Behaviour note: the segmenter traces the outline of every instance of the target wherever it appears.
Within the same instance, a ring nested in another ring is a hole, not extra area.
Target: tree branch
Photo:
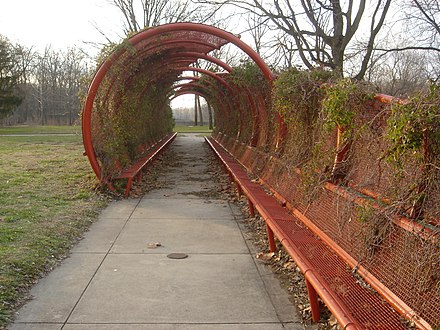
[[[412,0],[413,2],[423,15],[431,26],[440,34],[440,28],[439,24],[435,21],[433,17],[431,18],[425,9],[420,3],[419,0]]]
[[[395,48],[388,49],[380,48],[373,48],[375,49],[373,50],[382,51],[386,53],[393,52],[397,52],[411,50],[420,50],[433,51],[440,52],[440,48],[435,47],[413,46],[407,46],[409,47]]]
[[[379,32],[383,25],[386,16],[388,11],[391,4],[391,0],[386,0],[384,7],[382,10],[379,21],[376,26],[374,26],[375,22],[376,15],[379,11],[380,6],[382,1],[378,1],[371,23],[370,34],[369,40],[367,46],[367,51],[363,58],[360,71],[354,78],[359,80],[363,79],[367,70],[369,61],[370,61],[371,55],[374,49],[375,38]]]

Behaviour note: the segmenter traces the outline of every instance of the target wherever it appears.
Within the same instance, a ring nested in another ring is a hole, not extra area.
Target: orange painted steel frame
[[[128,41],[131,45],[135,46],[146,40],[165,34],[170,34],[183,31],[204,33],[221,38],[235,45],[251,57],[259,67],[270,84],[273,82],[274,76],[270,69],[255,51],[235,36],[227,32],[214,27],[201,24],[187,23],[174,23],[160,26],[143,31],[131,37]],[[100,85],[110,69],[124,53],[125,49],[120,49],[116,51],[105,60],[96,73],[90,85],[84,108],[82,119],[83,124],[82,129],[85,151],[93,170],[99,179],[101,175],[101,169],[96,157],[92,141],[91,124],[93,105]],[[317,303],[317,294],[322,297],[326,297],[326,301],[330,302],[328,307],[342,324],[345,329],[351,329],[356,327],[349,319],[345,319],[344,310],[337,302],[331,303],[332,299],[328,294],[326,288],[322,287],[316,278],[312,269],[304,262],[299,259],[299,268],[302,269],[307,281],[307,286],[312,306],[313,317],[315,321],[319,312],[319,307]],[[268,235],[270,238],[270,249],[274,251],[276,247],[273,237],[275,232],[289,253],[295,254],[295,248],[289,245],[276,226],[272,224],[272,227],[267,226]],[[206,54],[200,53],[192,53],[187,51],[180,54],[185,64],[193,58],[202,58],[216,63],[224,68],[226,64],[218,63]],[[282,118],[279,114],[278,119],[280,129],[278,133],[277,146],[282,147],[282,143],[286,133],[286,127]],[[192,89],[196,87],[196,83],[192,86],[188,84],[188,89],[184,88],[178,91],[176,95],[187,93],[200,94],[204,94]],[[226,83],[226,88],[230,90],[232,94],[238,92],[234,88]],[[261,214],[265,210],[258,205],[254,205]],[[181,70],[189,68],[185,65],[180,68]],[[251,210],[255,207],[250,201]],[[185,42],[181,40],[175,40],[175,42]],[[171,44],[173,40],[166,42]],[[380,282],[377,287],[380,289]],[[137,49],[141,53],[142,49]],[[177,55],[175,58],[177,65]],[[161,71],[158,67],[156,71]],[[195,67],[190,69],[194,71]],[[202,74],[208,74],[206,71]]]
[[[168,24],[145,30],[129,38],[128,41],[131,45],[135,46],[139,44],[143,41],[151,39],[161,35],[175,33],[184,31],[191,32],[196,32],[208,34],[225,40],[235,45],[243,51],[258,65],[266,79],[270,82],[274,79],[274,75],[268,66],[254,50],[236,36],[225,31],[208,25],[191,23],[176,23],[172,24]],[[109,70],[126,51],[123,49],[118,49],[107,58],[98,69],[90,85],[84,107],[82,118],[82,132],[85,151],[94,172],[98,178],[101,178],[101,169],[94,150],[93,143],[93,139],[91,131],[91,121],[94,102],[99,88],[102,82]]]
[[[417,317],[417,313],[384,285],[364,267],[361,265],[316,225],[311,221],[300,211],[288,202],[277,192],[269,187],[269,185],[260,177],[259,182],[271,191],[275,198],[283,204],[315,234],[319,237],[349,266],[353,269],[356,268],[358,273],[386,300],[390,303],[393,308],[408,319],[412,319],[418,328],[428,330],[432,328],[423,320]],[[416,232],[421,238],[432,240],[438,240],[438,236],[434,235],[433,231],[414,222],[403,217],[396,216],[392,218],[393,223],[411,232]],[[287,241],[281,231],[270,229],[267,230],[270,251],[275,253],[276,247],[274,240],[274,234],[280,241],[289,253],[293,253],[297,256],[295,249],[289,245],[286,246]],[[347,198],[360,205],[365,204],[365,199],[357,198],[348,194],[346,190],[341,188],[334,184],[330,183],[326,183],[325,188]],[[312,299],[314,294],[312,290],[315,285],[306,284],[311,302],[312,313],[314,308],[318,308],[318,304],[317,299],[313,304]],[[298,266],[303,272],[311,270],[304,265],[298,264]],[[334,315],[339,317],[337,311],[333,311],[334,307],[328,306]],[[373,207],[377,208],[381,207],[376,203],[369,202]],[[256,208],[260,212],[264,212],[264,209]],[[317,316],[314,321],[320,320]],[[251,208],[251,214],[255,212]],[[309,280],[306,275],[307,282]],[[321,296],[322,292],[318,294]]]
[[[320,318],[318,295],[326,301],[327,306],[338,321],[343,329],[349,329],[354,330],[362,327],[356,324],[347,316],[349,314],[346,308],[333,299],[329,289],[322,285],[315,275],[316,269],[312,267],[308,261],[303,259],[302,255],[295,246],[291,245],[289,241],[286,237],[282,229],[277,226],[276,222],[270,221],[271,217],[266,211],[263,205],[258,204],[254,205],[250,202],[257,210],[264,219],[268,221],[266,227],[269,241],[270,251],[276,251],[274,236],[276,236],[289,254],[293,257],[297,265],[305,276],[309,299],[311,305],[312,317],[313,321],[317,322]],[[232,182],[237,182],[237,187],[239,187],[239,194],[243,187],[240,187],[238,175],[234,179],[234,169],[228,166],[228,162],[210,140],[205,139],[226,167]],[[250,191],[245,194],[250,197]]]
[[[141,178],[141,172],[143,167],[148,163],[154,160],[160,152],[166,148],[176,137],[177,133],[173,133],[168,136],[161,141],[159,141],[157,146],[155,146],[152,152],[148,154],[146,158],[142,160],[142,163],[136,165],[136,167],[127,170],[120,175],[119,178],[127,178],[128,180],[127,182],[124,197],[128,197],[130,192],[133,180],[135,177],[138,182]]]

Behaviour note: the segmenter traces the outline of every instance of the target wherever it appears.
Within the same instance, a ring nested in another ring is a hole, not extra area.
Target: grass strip
[[[203,126],[182,126],[178,125],[173,128],[174,132],[183,133],[211,133],[212,131],[207,125]]]
[[[10,322],[17,307],[27,299],[30,287],[65,257],[69,249],[97,217],[100,210],[107,203],[104,197],[96,193],[94,189],[95,179],[86,157],[83,156],[83,147],[80,135],[62,136],[52,135],[36,136],[0,136],[0,329]],[[34,133],[40,129],[31,129]]]
[[[11,135],[30,134],[28,135],[37,134],[72,134],[81,135],[81,126],[41,126],[23,125],[19,125],[21,126],[0,127],[0,135]]]

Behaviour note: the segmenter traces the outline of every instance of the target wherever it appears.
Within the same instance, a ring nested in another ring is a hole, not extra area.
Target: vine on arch
[[[140,73],[139,66],[143,63],[137,63],[129,58],[134,55],[134,49],[127,41],[118,46],[122,54],[112,66],[102,82],[95,98],[91,127],[95,153],[101,167],[103,181],[109,181],[118,175],[121,170],[145,154],[154,143],[172,130],[173,125],[172,114],[167,95],[171,82],[158,80],[151,81],[151,72],[144,70]],[[104,56],[109,52],[105,49]],[[109,51],[115,51],[111,46]]]
[[[440,195],[440,86],[433,83],[428,88],[416,94],[406,102],[392,104],[391,113],[388,119],[386,136],[389,142],[390,146],[385,155],[388,162],[392,167],[396,177],[412,181],[411,185],[397,197],[404,210],[412,217],[428,222],[433,222],[437,224],[440,218],[440,207],[438,203]],[[410,166],[417,169],[411,177],[408,170]]]

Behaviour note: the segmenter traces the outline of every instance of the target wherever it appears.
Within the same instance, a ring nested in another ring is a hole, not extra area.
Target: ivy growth
[[[426,90],[421,92],[412,98],[407,103],[401,104],[393,104],[388,122],[387,137],[391,144],[390,150],[388,154],[388,160],[395,165],[399,164],[403,156],[408,153],[412,153],[420,158],[434,158],[440,154],[440,85],[433,84]]]
[[[243,87],[251,89],[255,89],[264,90],[269,88],[268,82],[262,73],[260,69],[254,62],[250,61],[243,61],[240,65],[234,68],[229,77],[234,84],[239,87]]]
[[[322,109],[325,122],[324,126],[328,131],[332,131],[335,127],[339,127],[343,133],[343,139],[348,140],[352,138],[355,126],[355,118],[357,113],[363,111],[366,102],[372,99],[373,95],[368,89],[366,85],[360,86],[362,85],[348,78],[343,78],[336,82],[335,84],[329,85],[325,88],[325,95],[322,104]]]
[[[97,93],[92,114],[92,128],[93,142],[96,155],[101,167],[103,181],[110,181],[117,177],[120,171],[144,155],[154,143],[172,130],[173,124],[172,113],[169,103],[168,93],[171,83],[168,81],[157,79],[153,81],[152,77],[147,74],[148,66],[143,62],[133,60],[135,50],[129,42],[126,41],[115,47],[111,45],[103,50],[101,54],[108,58],[109,53],[121,52],[107,73],[101,84]],[[150,59],[157,59],[155,53]]]
[[[323,93],[322,85],[332,80],[334,74],[332,72],[319,70],[309,71],[302,71],[295,69],[291,69],[280,74],[274,85],[274,105],[277,110],[283,117],[286,123],[300,122],[303,123],[311,123],[316,120],[320,110]]]

